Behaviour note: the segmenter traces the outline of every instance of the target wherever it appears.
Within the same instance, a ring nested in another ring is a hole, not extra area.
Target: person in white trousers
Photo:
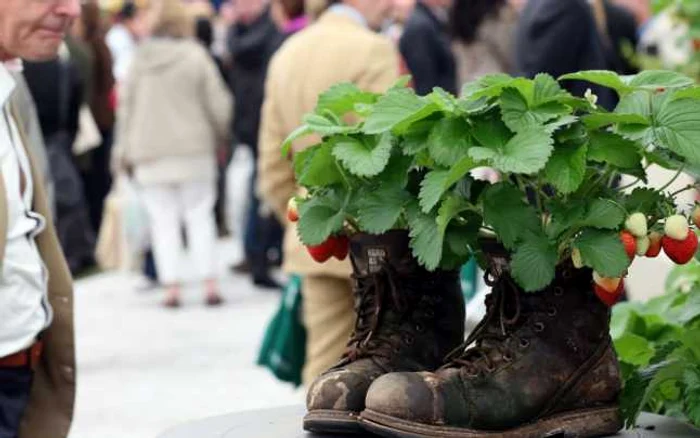
[[[195,25],[179,0],[164,0],[156,10],[152,36],[137,49],[126,81],[119,97],[116,146],[113,155],[113,167],[130,172],[140,192],[149,217],[152,242],[159,279],[167,288],[166,307],[180,307],[180,290],[183,279],[180,258],[183,248],[181,232],[184,228],[198,275],[205,281],[207,305],[218,305],[222,303],[216,279],[215,260],[216,226],[214,217],[216,165],[216,146],[226,142],[231,118],[232,98],[214,62],[204,48],[191,38]]]

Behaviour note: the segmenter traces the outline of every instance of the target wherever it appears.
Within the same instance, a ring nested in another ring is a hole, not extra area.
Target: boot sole
[[[322,410],[315,410],[306,414],[303,420],[303,429],[312,433],[327,434],[356,435],[366,433],[359,423],[359,413],[346,411]]]
[[[362,411],[360,421],[362,426],[368,431],[383,437],[392,438],[541,438],[561,436],[568,438],[584,438],[614,435],[624,426],[618,406],[573,411],[556,415],[513,429],[505,431],[481,431],[463,428],[427,425],[408,421],[382,414],[369,410]]]

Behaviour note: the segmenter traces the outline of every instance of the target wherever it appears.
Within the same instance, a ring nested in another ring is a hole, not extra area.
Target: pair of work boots
[[[508,274],[508,253],[494,241],[485,242],[483,250],[491,263],[485,280],[493,288],[486,300],[487,314],[464,343],[465,306],[457,272],[439,271],[429,272],[420,266],[411,254],[408,234],[402,231],[393,231],[381,236],[357,235],[350,240],[357,322],[345,355],[339,363],[318,378],[309,388],[304,428],[312,432],[349,434],[369,431],[385,437],[476,437],[487,436],[533,438],[552,436],[590,437],[616,433],[622,426],[617,399],[621,386],[619,367],[609,334],[610,310],[593,293],[591,270],[559,266],[555,280],[547,289],[535,294],[525,294]]]

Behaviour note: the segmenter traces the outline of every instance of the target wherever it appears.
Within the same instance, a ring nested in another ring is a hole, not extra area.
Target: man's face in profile
[[[27,60],[36,61],[51,59],[57,55],[60,46],[73,21],[80,15],[80,0],[0,0],[0,58],[5,59],[19,57]]]

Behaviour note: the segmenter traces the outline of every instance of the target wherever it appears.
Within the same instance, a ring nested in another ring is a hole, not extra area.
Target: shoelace
[[[355,330],[348,344],[348,348],[344,356],[353,361],[362,357],[377,356],[389,358],[391,351],[395,352],[399,348],[396,338],[386,337],[387,330],[380,330],[380,324],[388,305],[400,319],[390,323],[397,329],[392,332],[401,334],[401,339],[405,336],[411,336],[401,322],[410,312],[411,304],[407,298],[412,292],[413,287],[408,288],[412,281],[404,280],[405,285],[400,285],[395,281],[398,277],[394,268],[389,263],[383,263],[378,272],[367,275],[353,275],[353,279],[357,282],[358,300],[356,306],[356,313],[358,317]],[[389,347],[389,351],[381,347]]]
[[[521,318],[521,312],[520,291],[509,275],[503,275],[495,279],[488,271],[484,277],[486,284],[492,287],[492,292],[486,298],[487,314],[475,328],[465,342],[450,353],[446,359],[447,364],[442,368],[464,367],[468,373],[473,375],[482,372],[490,372],[495,369],[491,359],[491,353],[497,351],[500,358],[512,358],[512,352],[504,346],[504,342],[513,335],[514,330]],[[507,305],[512,302],[514,311],[512,316],[507,315]],[[523,342],[519,338],[517,342]]]

